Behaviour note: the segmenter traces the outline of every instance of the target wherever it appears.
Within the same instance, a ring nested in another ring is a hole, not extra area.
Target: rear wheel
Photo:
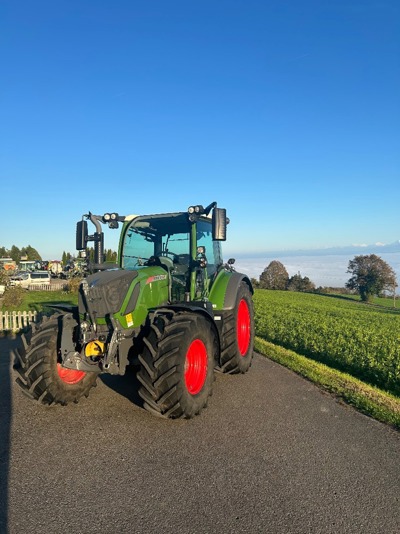
[[[235,307],[232,311],[225,315],[221,339],[220,371],[231,374],[247,372],[251,365],[253,356],[254,334],[254,313],[252,297],[248,285],[243,281],[238,288]]]
[[[77,402],[83,396],[88,396],[90,390],[96,383],[97,374],[68,369],[62,366],[58,352],[58,340],[60,336],[60,327],[62,316],[58,314],[49,318],[45,318],[33,332],[29,341],[27,336],[23,336],[23,347],[16,352],[20,365],[17,369],[20,375],[17,382],[28,396],[44,404],[60,404],[65,405],[71,402]]]
[[[207,404],[208,398],[211,394],[214,377],[215,360],[217,352],[216,337],[210,321],[201,315],[194,313],[175,313],[170,311],[153,315],[150,319],[150,324],[148,333],[144,339],[143,349],[139,357],[141,367],[137,375],[141,385],[139,393],[144,402],[144,407],[149,411],[160,416],[172,418],[190,418],[198,414]]]

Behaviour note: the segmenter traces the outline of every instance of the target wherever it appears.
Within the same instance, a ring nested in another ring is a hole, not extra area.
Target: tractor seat
[[[161,266],[166,267],[167,272],[168,271],[170,271],[174,270],[174,263],[172,259],[168,257],[164,256],[160,256],[157,258],[159,258],[161,265]]]

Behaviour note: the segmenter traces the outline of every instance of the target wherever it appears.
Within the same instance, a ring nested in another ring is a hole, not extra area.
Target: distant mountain
[[[350,255],[348,256],[375,254],[378,255],[389,253],[400,253],[400,240],[399,240],[389,244],[378,243],[367,245],[349,245],[345,246],[315,249],[279,250],[273,251],[268,251],[253,253],[237,253],[235,257],[261,257],[282,256],[286,257],[297,256],[318,256],[341,255]]]
[[[400,252],[400,241],[396,241],[390,244],[377,243],[366,245],[351,245],[340,247],[334,247],[321,249],[298,251],[295,252],[296,256],[303,252],[306,255],[341,255],[346,254],[357,255],[374,254],[378,255],[388,253]]]

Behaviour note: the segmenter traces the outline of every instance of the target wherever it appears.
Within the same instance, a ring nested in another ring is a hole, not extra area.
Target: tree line
[[[10,258],[18,264],[25,259],[31,261],[42,261],[43,259],[39,252],[35,248],[30,245],[20,248],[14,245],[9,249],[3,246],[0,247],[0,258]],[[110,249],[104,251],[105,262],[116,263],[117,261],[117,252]],[[75,259],[76,255],[69,252],[63,251],[61,261],[64,266]],[[94,262],[94,247],[88,249],[88,253],[89,261]],[[49,259],[56,259],[57,258],[47,258]]]
[[[28,260],[37,261],[41,261],[42,258],[38,251],[30,245],[23,247],[20,250],[17,246],[13,245],[10,250],[4,247],[0,247],[0,258],[10,258],[18,264],[23,258],[27,258]]]
[[[362,301],[367,302],[374,296],[379,296],[386,291],[392,292],[394,295],[397,285],[397,281],[395,273],[392,267],[380,257],[374,254],[356,256],[349,262],[347,271],[351,276],[345,285],[346,289],[357,292],[359,294]],[[307,277],[302,277],[300,273],[290,277],[284,265],[276,260],[272,260],[261,274],[258,281],[254,279],[252,281],[255,286],[262,289],[297,291],[315,291],[315,284]]]
[[[107,263],[116,263],[118,255],[117,252],[107,248],[104,252],[104,261]],[[72,261],[76,260],[76,256],[71,254],[70,252],[63,251],[62,258],[61,262],[65,265]],[[94,263],[95,257],[94,248],[92,247],[87,249],[88,256],[89,262]]]
[[[367,302],[374,296],[378,296],[387,291],[394,293],[398,285],[395,273],[392,267],[380,257],[374,254],[356,256],[349,262],[347,271],[351,276],[345,286],[348,290],[358,292],[362,301]],[[315,284],[306,276],[302,276],[300,272],[290,277],[284,265],[276,260],[272,260],[260,275],[259,281],[253,278],[252,282],[254,286],[263,289],[297,291],[307,292],[316,290]],[[14,245],[9,249],[0,246],[0,258],[9,257],[18,264],[23,258],[32,261],[42,261],[42,257],[36,249],[30,245],[20,248]],[[104,261],[108,263],[117,263],[117,252],[107,248],[104,254]],[[64,266],[75,260],[75,256],[64,250],[61,261]],[[88,249],[88,261],[94,263],[94,247]]]

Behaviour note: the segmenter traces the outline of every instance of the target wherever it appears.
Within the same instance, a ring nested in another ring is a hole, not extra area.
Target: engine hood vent
[[[81,286],[79,292],[79,312],[82,313],[89,311],[93,317],[106,317],[106,315],[114,314],[120,310],[124,299],[132,282],[138,275],[138,271],[130,271],[122,270],[115,270],[99,272],[88,276]],[[83,290],[83,284],[86,284],[86,296]]]

